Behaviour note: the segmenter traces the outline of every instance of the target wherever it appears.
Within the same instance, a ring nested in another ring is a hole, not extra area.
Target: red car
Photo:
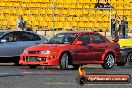
[[[28,65],[29,65],[30,68],[35,68],[40,65],[51,66],[60,65],[60,69],[68,69],[68,65],[72,65],[74,68],[78,68],[80,65],[93,64],[102,64],[102,67],[106,69],[109,69],[113,67],[115,62],[116,63],[120,61],[121,54],[120,51],[120,47],[118,43],[118,37],[117,39],[115,38],[112,42],[102,35],[96,32],[80,31],[71,31],[69,32],[59,33],[49,40],[47,44],[41,44],[30,47],[25,49],[23,53],[20,55],[20,59],[19,64]]]

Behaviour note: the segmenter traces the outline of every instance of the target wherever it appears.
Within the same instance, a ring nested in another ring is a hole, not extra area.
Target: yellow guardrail
[[[120,47],[127,46],[132,46],[132,39],[119,39],[118,43],[120,44]]]

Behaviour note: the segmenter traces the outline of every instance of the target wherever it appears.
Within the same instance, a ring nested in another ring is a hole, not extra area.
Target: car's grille
[[[26,57],[26,62],[35,62],[42,61],[46,61],[46,58],[42,58],[34,57]]]
[[[30,57],[25,59],[27,60],[25,61],[30,62],[36,62],[37,60],[37,58],[35,57]]]
[[[31,51],[27,52],[30,54],[39,54],[39,51]]]

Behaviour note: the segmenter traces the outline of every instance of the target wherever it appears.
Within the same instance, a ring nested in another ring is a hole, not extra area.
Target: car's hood
[[[70,45],[68,44],[41,44],[33,46],[26,48],[26,49],[30,51],[31,49],[31,51],[35,51],[38,50],[36,51],[40,50],[38,51],[45,50],[52,50],[65,48],[67,45]]]

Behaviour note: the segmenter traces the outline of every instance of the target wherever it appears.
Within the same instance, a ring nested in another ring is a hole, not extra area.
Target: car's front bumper
[[[52,56],[53,55],[48,55],[34,54],[22,54],[21,53],[20,58],[19,64],[28,65],[50,65],[48,66],[53,65],[51,66],[55,65],[59,65],[59,57],[54,55]]]

